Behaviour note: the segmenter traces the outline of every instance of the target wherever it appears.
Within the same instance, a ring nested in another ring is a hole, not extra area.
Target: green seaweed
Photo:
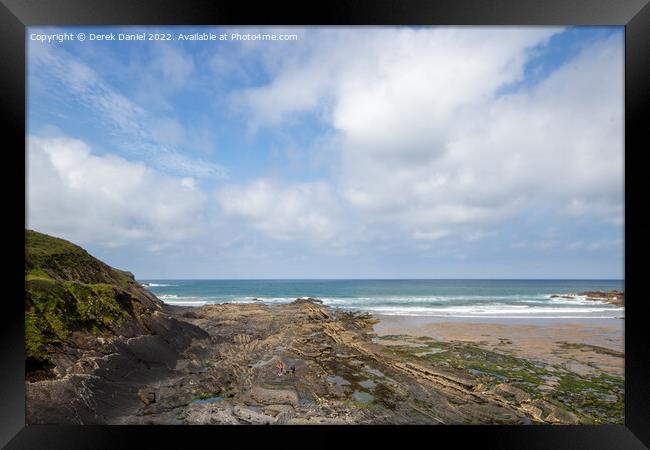
[[[550,396],[574,412],[586,418],[589,422],[598,424],[611,423],[623,423],[624,413],[624,379],[603,373],[590,377],[582,377],[576,374],[570,372],[560,375],[560,380],[556,389]],[[611,400],[611,396],[615,396],[615,400]]]
[[[578,349],[582,351],[592,351],[596,353],[603,354],[616,357],[624,357],[624,353],[607,348],[599,346],[579,343],[560,342],[560,348],[565,349]]]
[[[200,400],[204,400],[218,396],[219,396],[219,392],[202,392],[192,397],[192,401]]]
[[[593,376],[582,376],[560,367],[553,367],[534,361],[484,349],[472,344],[455,342],[435,342],[427,341],[427,347],[411,347],[407,345],[385,345],[386,351],[404,358],[420,361],[427,360],[432,364],[467,371],[480,378],[482,383],[492,386],[505,382],[522,390],[533,398],[541,398],[576,414],[582,423],[600,424],[609,423],[623,423],[624,413],[624,379],[603,372]],[[545,392],[539,387],[546,384],[546,380],[550,375],[558,379],[556,386],[549,386]],[[578,344],[568,344],[573,348],[585,348],[597,352],[601,347]],[[419,355],[427,348],[444,349],[444,351],[426,355]],[[411,341],[412,337],[392,335],[389,340]],[[418,342],[426,341],[419,338]]]
[[[380,409],[381,405],[374,400],[367,402],[361,402],[354,399],[345,399],[342,403],[344,407],[356,409],[369,410],[374,411]]]

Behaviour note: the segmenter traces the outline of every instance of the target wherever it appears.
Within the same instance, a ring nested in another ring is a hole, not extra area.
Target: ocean
[[[300,297],[313,297],[322,300],[324,304],[336,308],[360,310],[387,315],[444,317],[527,318],[586,318],[598,319],[619,318],[624,316],[624,309],[602,302],[587,300],[582,297],[570,298],[550,298],[554,294],[575,294],[585,291],[607,291],[624,289],[624,280],[138,280],[163,301],[175,305],[196,306],[214,303],[242,303],[261,302],[271,304],[289,303]]]

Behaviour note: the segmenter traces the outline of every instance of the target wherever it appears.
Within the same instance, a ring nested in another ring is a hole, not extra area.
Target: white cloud
[[[336,201],[329,185],[323,182],[314,182],[285,185],[265,179],[248,184],[225,186],[216,193],[217,200],[226,215],[244,219],[250,222],[253,227],[277,239],[287,240],[305,238],[316,240],[325,240],[331,238],[338,230]]]
[[[449,141],[447,156],[443,162],[454,168],[458,177],[465,176],[471,179],[466,193],[480,203],[533,207],[558,212],[586,215],[612,222],[622,218],[623,192],[623,51],[621,39],[610,40],[589,46],[575,59],[552,74],[532,90],[499,98],[469,115],[458,117],[463,123],[456,126]]]
[[[389,132],[374,128],[375,119],[382,117],[408,121],[412,116],[413,106],[419,102],[426,104],[426,113],[418,122],[439,114],[445,115],[450,107],[463,104],[469,99],[474,101],[506,82],[517,80],[523,76],[524,49],[543,42],[559,30],[550,28],[448,28],[444,27],[420,29],[382,27],[352,30],[346,29],[323,29],[304,34],[301,44],[278,48],[265,46],[264,56],[276,60],[275,64],[266,63],[273,76],[271,83],[245,90],[236,97],[239,103],[248,107],[253,114],[253,121],[263,124],[276,124],[288,119],[292,114],[308,111],[321,106],[329,99],[334,103],[333,122],[358,127],[358,132],[367,131],[375,138]]]
[[[189,147],[206,147],[206,137],[201,135],[198,141],[189,134],[178,121],[168,117],[155,115],[110,85],[96,71],[76,57],[62,49],[32,42],[30,46],[30,70],[37,86],[48,91],[37,94],[54,96],[62,103],[74,102],[76,108],[80,105],[96,117],[104,127],[100,132],[116,137],[122,151],[129,151],[162,171],[205,178],[224,178],[228,174],[224,168],[212,162],[190,156],[185,151]],[[151,70],[159,74],[160,79],[151,80],[152,74],[143,69],[139,75],[160,99],[166,88],[179,88],[193,72],[192,63],[180,51],[160,46],[153,61]],[[164,90],[159,84],[165,85]]]
[[[28,136],[27,200],[28,226],[37,230],[72,239],[76,242],[118,246],[133,242],[153,245],[182,243],[201,235],[205,221],[204,212],[206,202],[205,195],[196,188],[195,180],[189,177],[177,178],[162,174],[141,163],[133,162],[112,155],[100,156],[92,153],[89,147],[82,141],[65,137],[47,138]]]
[[[251,126],[290,126],[306,114],[316,114],[337,133],[334,142],[340,154],[335,190],[370,223],[383,222],[416,239],[435,239],[460,233],[466,240],[514,215],[533,209],[551,214],[580,214],[611,223],[622,222],[623,186],[623,48],[620,36],[586,46],[580,54],[538,84],[506,95],[497,95],[501,87],[523,80],[525,64],[535,46],[542,45],[558,30],[547,28],[440,28],[428,29],[370,29],[366,31],[323,30],[311,36],[310,52],[297,51],[271,71],[272,79],[268,84],[244,90],[232,98],[249,115]]]
[[[32,123],[39,127],[39,137],[29,137],[28,170],[28,226],[114,255],[116,266],[143,269],[149,276],[235,277],[520,276],[540,276],[529,271],[532,253],[543,258],[562,253],[550,266],[549,276],[596,275],[604,263],[618,276],[623,241],[619,233],[623,220],[623,41],[595,41],[559,69],[532,87],[524,77],[525,62],[558,30],[549,28],[366,28],[354,30],[334,28],[283,30],[300,34],[299,43],[248,42],[184,53],[182,47],[133,49],[130,67],[116,72],[103,56],[87,49],[74,55],[57,46],[30,45],[30,105],[48,109],[44,115],[31,108]],[[53,128],[40,127],[52,113],[62,115],[81,110],[97,128],[84,130],[90,136],[102,135],[98,144],[141,162],[109,156]],[[236,175],[209,197],[199,190],[226,173],[212,161],[223,153]],[[217,138],[232,123],[231,136],[242,135],[241,144],[231,147]],[[261,135],[247,136],[234,124],[237,112]],[[218,110],[224,121],[216,122],[209,112]],[[265,148],[274,153],[252,162]],[[234,85],[249,87],[227,95]],[[152,256],[141,250],[164,251]],[[56,102],[42,101],[55,95]]]

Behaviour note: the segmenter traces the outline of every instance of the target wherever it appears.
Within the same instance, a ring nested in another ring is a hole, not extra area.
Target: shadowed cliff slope
[[[116,335],[131,336],[150,333],[143,321],[143,317],[161,309],[163,304],[134,280],[133,274],[112,268],[92,256],[83,249],[67,241],[30,230],[26,230],[25,278],[26,284],[25,297],[26,365],[28,379],[47,378],[54,376],[52,356],[67,345],[73,345],[81,338],[87,338],[87,334],[97,337],[104,335]]]

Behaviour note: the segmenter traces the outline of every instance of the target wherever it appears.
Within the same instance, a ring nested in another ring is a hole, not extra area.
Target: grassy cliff
[[[155,308],[158,300],[136,283],[132,274],[112,268],[90,255],[82,248],[67,241],[30,230],[26,230],[25,288],[25,322],[27,371],[47,368],[50,355],[57,347],[68,343],[72,333],[78,331],[93,333],[115,333],[116,327],[130,319],[137,320],[137,316]]]

